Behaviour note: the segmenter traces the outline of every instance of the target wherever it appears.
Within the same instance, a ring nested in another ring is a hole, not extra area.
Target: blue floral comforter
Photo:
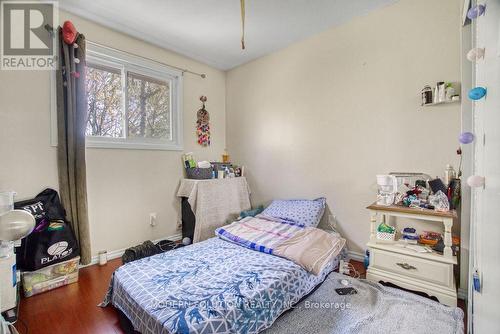
[[[136,330],[144,334],[152,333],[257,333],[268,327],[285,311],[314,289],[338,264],[338,257],[317,276],[313,275],[292,262],[286,259],[245,248],[218,238],[212,238],[203,242],[125,264],[116,270],[112,279],[109,290],[103,305],[111,304],[118,308],[130,319]]]

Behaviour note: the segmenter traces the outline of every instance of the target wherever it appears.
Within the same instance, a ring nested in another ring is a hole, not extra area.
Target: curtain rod
[[[136,54],[126,51],[119,50],[115,48],[109,46],[94,42],[90,41],[87,42],[89,42],[96,45],[105,47],[110,49],[129,54],[130,55],[146,59],[153,62],[169,67],[176,69],[182,72],[182,74],[187,73],[189,73],[200,77],[204,79],[206,78],[206,74],[204,73],[200,73],[192,71],[188,69],[161,62],[151,58]],[[45,28],[49,33],[53,33],[53,27],[47,24],[46,23]]]
[[[194,75],[199,76],[204,79],[206,78],[206,74],[202,73],[195,72],[188,69],[161,62],[157,60],[147,57],[130,52],[121,50],[102,44],[88,40],[89,43],[104,47],[110,49],[125,53],[133,56],[143,58],[156,63],[169,67],[176,69],[180,71],[184,74],[185,73],[189,73]]]

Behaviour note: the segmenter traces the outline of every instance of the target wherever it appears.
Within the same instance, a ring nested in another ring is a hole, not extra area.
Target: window
[[[86,133],[88,147],[178,150],[182,150],[182,126],[181,97],[182,73],[154,61],[138,57],[116,50],[88,42],[87,47],[86,87],[88,103],[88,111]]]
[[[88,102],[86,136],[111,137],[118,138],[123,137],[122,89],[121,78],[121,72],[113,68],[88,64],[86,70],[86,90]]]
[[[171,138],[170,127],[170,88],[168,84],[164,82],[138,74],[129,72],[127,78],[128,104],[128,112],[127,116],[128,128],[128,137],[151,138]]]

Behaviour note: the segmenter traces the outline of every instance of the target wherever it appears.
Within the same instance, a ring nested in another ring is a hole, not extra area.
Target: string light
[[[485,96],[487,92],[485,88],[483,87],[475,87],[469,91],[468,95],[471,100],[478,100],[484,97]]]
[[[485,184],[485,180],[484,176],[474,175],[471,176],[467,178],[467,184],[471,187],[475,188],[484,186]]]
[[[459,142],[462,144],[469,144],[473,142],[474,138],[474,134],[470,132],[464,132],[460,134],[459,138]]]

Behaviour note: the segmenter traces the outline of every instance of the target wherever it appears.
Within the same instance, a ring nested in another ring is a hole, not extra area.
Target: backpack
[[[25,210],[35,216],[36,224],[33,232],[26,237],[22,239],[21,245],[16,251],[16,259],[18,268],[25,271],[34,271],[44,267],[65,261],[73,258],[79,255],[79,247],[72,229],[66,219],[66,213],[60,201],[57,191],[49,188],[39,193],[35,198],[14,203],[15,209]]]

